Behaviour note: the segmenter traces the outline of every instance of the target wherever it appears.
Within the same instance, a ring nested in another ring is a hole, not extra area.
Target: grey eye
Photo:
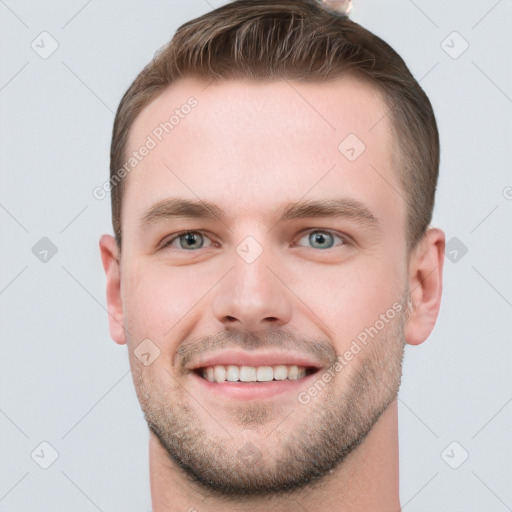
[[[186,231],[177,234],[163,244],[162,249],[170,248],[176,250],[184,250],[190,252],[212,245],[209,237],[200,231]],[[205,245],[205,240],[206,242],[209,245]],[[179,245],[176,243],[179,242]]]
[[[329,249],[333,247],[335,243],[335,239],[338,238],[341,242],[341,246],[344,242],[341,237],[332,233],[328,231],[320,230],[316,230],[310,232],[300,239],[303,240],[306,236],[311,247],[319,249]]]
[[[188,232],[183,234],[182,234],[177,237],[180,242],[180,248],[188,250],[193,249],[197,249],[201,248],[204,244],[204,237],[201,233],[197,232]]]

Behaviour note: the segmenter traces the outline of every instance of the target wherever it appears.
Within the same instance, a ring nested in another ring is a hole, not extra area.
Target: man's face
[[[128,154],[145,144],[149,135],[157,143],[127,177],[122,216],[121,297],[134,383],[148,423],[172,459],[194,480],[226,494],[262,494],[300,487],[334,469],[364,437],[396,395],[400,381],[407,294],[406,210],[393,164],[391,129],[386,107],[372,88],[351,78],[329,83],[302,84],[295,82],[260,83],[236,81],[207,84],[191,79],[178,81],[144,109],[135,122],[130,135]],[[210,217],[190,216],[190,209],[154,205],[172,198],[207,204]],[[156,129],[178,109],[180,114],[169,134]],[[319,202],[311,209],[291,208],[295,203]],[[322,211],[322,207],[337,205],[336,216]],[[179,110],[193,96],[198,105]]]

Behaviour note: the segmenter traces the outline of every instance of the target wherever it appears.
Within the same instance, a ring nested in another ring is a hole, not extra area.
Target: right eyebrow
[[[147,226],[155,223],[159,221],[179,217],[186,218],[209,219],[223,219],[223,214],[219,207],[212,203],[204,201],[197,201],[180,198],[169,198],[158,202],[149,209],[142,218],[140,222],[141,226]]]

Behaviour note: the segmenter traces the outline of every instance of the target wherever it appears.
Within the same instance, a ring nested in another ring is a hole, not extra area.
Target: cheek
[[[390,318],[394,318],[397,310],[401,309],[403,290],[405,285],[399,272],[393,273],[393,269],[389,268],[385,271],[381,269],[367,269],[359,273],[354,272],[350,287],[347,291],[348,303],[351,319],[351,339],[355,338],[368,329],[376,328],[380,331],[382,326],[387,324]],[[381,319],[385,320],[384,324]]]
[[[366,328],[373,326],[383,315],[394,316],[395,311],[400,307],[405,284],[400,265],[387,258],[361,258],[348,264],[321,269],[311,267],[308,272],[301,272],[294,279],[293,289],[299,299],[295,301],[298,314],[312,319],[335,344],[339,353]]]
[[[199,287],[199,277],[186,270],[182,269],[174,269],[162,265],[141,261],[139,264],[132,266],[126,274],[128,278],[124,282],[123,298],[125,314],[128,324],[132,327],[131,332],[138,338],[147,338],[158,340],[168,339],[171,334],[181,321],[194,307],[205,291]]]

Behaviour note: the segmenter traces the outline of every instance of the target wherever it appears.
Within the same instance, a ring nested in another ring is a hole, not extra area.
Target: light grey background
[[[111,231],[109,198],[96,200],[91,191],[108,180],[108,157],[113,116],[119,100],[135,76],[182,23],[226,2],[213,0],[121,1],[30,1],[0,0],[0,135],[1,171],[0,216],[1,242],[0,305],[2,316],[0,375],[0,512],[141,512],[150,510],[146,427],[133,390],[126,351],[109,339],[105,306],[105,281],[98,250],[99,235]],[[402,55],[430,97],[438,119],[442,143],[441,173],[433,224],[446,230],[450,256],[445,263],[445,283],[441,314],[431,338],[421,346],[407,348],[400,400],[400,460],[402,505],[405,512],[500,512],[512,509],[512,371],[512,281],[511,272],[512,176],[509,152],[512,130],[511,1],[356,0],[352,18],[384,38]],[[45,236],[58,248],[55,255],[41,253],[36,243]],[[45,60],[31,46],[32,42],[39,52],[51,50],[52,41],[42,31],[58,42],[58,49]],[[52,461],[52,447],[59,455],[47,470],[39,467]],[[466,455],[470,457],[455,470]]]

